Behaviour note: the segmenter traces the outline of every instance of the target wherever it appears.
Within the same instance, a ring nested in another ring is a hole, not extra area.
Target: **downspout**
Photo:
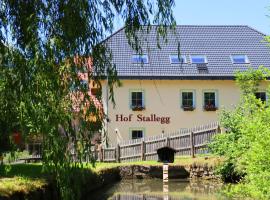
[[[109,112],[108,110],[109,104],[109,86],[108,81],[109,83],[108,76],[108,66],[106,71],[107,75],[106,73],[105,90],[105,92],[103,89],[102,96],[105,97],[101,99],[103,99],[103,103],[104,107],[105,117],[103,121],[104,126],[101,133],[102,134],[101,139],[102,137],[102,142],[101,144],[103,148],[107,147],[108,145],[108,132],[109,124],[108,126],[109,120],[108,116]]]
[[[108,130],[109,122],[109,116],[108,118],[109,114],[109,96],[108,98],[109,94],[109,89],[108,80],[109,82],[108,77],[108,68],[107,70],[106,85],[106,108],[107,106],[106,113],[106,129],[105,142],[104,146],[107,147],[108,143],[107,145],[108,141],[108,132],[109,128]]]

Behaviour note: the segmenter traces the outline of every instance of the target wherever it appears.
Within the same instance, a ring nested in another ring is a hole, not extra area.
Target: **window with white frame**
[[[205,55],[192,55],[190,56],[191,60],[191,63],[194,64],[202,64],[207,63],[207,59]]]
[[[217,92],[215,91],[204,91],[203,95],[204,101],[204,110],[209,111],[213,111],[217,110]]]
[[[170,63],[173,64],[178,64],[187,63],[186,58],[184,55],[170,55]]]
[[[145,109],[144,98],[144,91],[140,90],[136,91],[131,91],[130,94],[130,105],[132,110],[137,111],[143,110]]]
[[[132,63],[133,63],[137,64],[135,63],[140,64],[142,63],[145,64],[149,63],[148,55],[133,55],[132,58]]]
[[[139,139],[144,137],[144,130],[142,129],[134,129],[132,130],[131,131],[131,139]]]
[[[267,97],[266,96],[266,92],[256,92],[255,95],[256,98],[261,100],[262,102],[266,102]]]
[[[194,110],[195,104],[195,96],[194,91],[182,91],[181,94],[181,104],[182,104],[181,106],[184,111],[190,111]]]
[[[249,59],[248,59],[247,55],[232,55],[231,57],[233,64],[248,64],[249,63]]]

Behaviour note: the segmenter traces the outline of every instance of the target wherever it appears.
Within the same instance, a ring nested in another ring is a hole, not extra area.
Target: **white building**
[[[245,70],[251,67],[256,69],[261,65],[270,67],[270,57],[268,45],[264,40],[265,35],[247,26],[177,26],[175,34],[169,31],[167,36],[168,42],[160,41],[161,48],[157,48],[156,31],[154,26],[148,35],[142,34],[143,43],[142,47],[143,55],[138,55],[129,45],[123,28],[107,39],[107,43],[112,52],[113,59],[123,86],[115,89],[116,106],[114,107],[110,102],[107,106],[106,83],[104,81],[103,92],[105,110],[109,118],[106,126],[109,142],[112,145],[122,140],[133,139],[172,132],[183,128],[187,128],[218,121],[218,111],[223,107],[232,109],[239,100],[240,96],[240,91],[234,80],[234,74],[236,70]],[[262,99],[266,100],[266,83],[263,83],[256,95]],[[178,47],[180,47],[180,59],[178,55]]]

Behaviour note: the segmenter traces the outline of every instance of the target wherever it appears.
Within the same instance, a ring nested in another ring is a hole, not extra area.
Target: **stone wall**
[[[196,178],[211,179],[215,179],[219,178],[214,174],[214,168],[211,166],[206,165],[208,164],[201,165],[193,164],[189,166],[183,166],[169,165],[169,179],[175,179],[182,178],[180,179],[189,178]],[[162,179],[162,175],[163,171],[162,166],[147,166],[135,165],[132,165],[128,166],[123,166],[119,167],[120,178],[123,179],[132,179],[137,178],[141,179],[146,178],[158,178]]]
[[[132,165],[128,166],[123,166],[119,167],[120,175],[121,179],[132,179],[136,178],[140,179],[147,178],[160,178],[162,179],[163,174],[163,170],[162,166],[149,166],[135,165]],[[173,179],[182,178],[188,178],[189,176],[189,172],[182,166],[169,166],[169,178]]]
[[[214,168],[212,166],[208,166],[207,164],[202,165],[198,165],[194,163],[195,164],[190,165],[188,169],[190,176],[188,177],[192,178],[196,178],[211,179],[216,179],[220,178],[214,173]]]

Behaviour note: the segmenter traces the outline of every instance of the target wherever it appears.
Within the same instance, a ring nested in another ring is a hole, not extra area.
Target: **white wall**
[[[181,128],[188,128],[213,122],[218,120],[218,114],[220,109],[224,107],[231,110],[238,103],[240,96],[240,90],[233,80],[228,80],[122,80],[123,86],[115,89],[115,97],[116,105],[114,109],[112,103],[109,103],[108,112],[110,121],[108,125],[109,144],[113,145],[117,142],[117,138],[121,140],[131,139],[130,129],[135,128],[141,128],[145,130],[145,136],[149,136],[161,134],[162,132],[169,133],[180,129]],[[131,111],[129,104],[129,94],[131,89],[142,89],[145,93],[145,103],[146,109],[143,111]],[[217,91],[218,104],[219,110],[209,112],[203,110],[203,90],[213,90]],[[183,111],[180,104],[181,101],[180,90],[195,90],[195,105],[196,109],[193,111]],[[159,122],[137,122],[137,114],[141,114],[144,116],[150,116],[152,113],[159,117],[170,117],[170,124],[162,124]],[[131,116],[131,121],[121,122],[116,120],[116,115],[122,115],[126,117]],[[106,100],[106,88],[103,84],[103,96]],[[115,132],[115,128],[119,130],[118,137]],[[261,87],[263,91],[267,84],[264,84]]]

